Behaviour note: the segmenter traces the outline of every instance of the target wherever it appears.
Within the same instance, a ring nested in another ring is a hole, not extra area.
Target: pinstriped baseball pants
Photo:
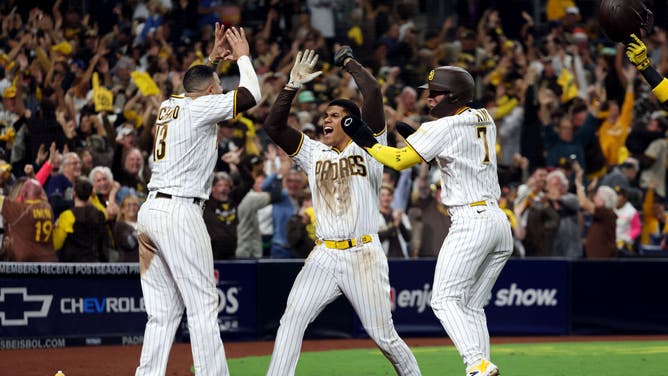
[[[512,253],[513,241],[509,222],[505,214],[496,205],[484,207],[461,206],[450,210],[452,215],[452,225],[439,253],[435,271],[431,303],[432,309],[456,347],[468,367],[482,358],[490,359],[490,342],[485,313],[483,307],[504,265]]]
[[[195,371],[198,376],[220,376],[229,374],[217,319],[218,295],[213,276],[213,259],[210,239],[203,220],[201,207],[193,203],[191,199],[173,197],[172,199],[150,198],[142,205],[138,215],[141,260],[142,264],[141,284],[148,316],[139,366],[135,375],[165,375],[167,361],[177,328],[186,307]]]
[[[406,344],[399,336],[394,327],[391,314],[390,289],[387,260],[377,236],[373,235],[373,242],[345,250],[335,250],[326,248],[323,244],[316,246],[307,259],[302,269],[295,280],[289,295],[285,311],[280,321],[270,365],[267,375],[274,376],[294,375],[300,353],[304,333],[307,327],[326,306],[343,293],[348,299],[358,315],[366,331],[391,363],[399,375],[421,375],[416,359]]]

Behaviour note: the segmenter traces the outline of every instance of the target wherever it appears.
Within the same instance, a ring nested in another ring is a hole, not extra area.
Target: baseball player
[[[499,274],[512,252],[513,242],[509,221],[496,202],[500,196],[495,148],[496,126],[487,109],[470,109],[467,105],[473,98],[474,80],[467,70],[451,66],[443,66],[430,71],[427,84],[420,87],[429,89],[428,105],[431,114],[436,120],[425,123],[406,139],[407,146],[401,149],[384,146],[374,139],[370,129],[359,119],[347,117],[343,120],[344,131],[375,158],[384,164],[397,170],[404,169],[424,161],[437,160],[441,175],[441,201],[449,208],[452,224],[439,253],[434,277],[431,307],[467,365],[466,376],[495,376],[499,374],[497,366],[490,362],[490,343],[483,306]]]
[[[0,250],[0,260],[22,262],[58,262],[52,240],[53,238],[54,218],[51,206],[39,181],[33,179],[21,178],[15,182],[14,186],[18,192],[15,199],[0,194],[0,213],[5,225],[5,231],[8,237],[7,249]]]
[[[237,61],[240,74],[239,88],[223,95],[218,75],[209,65],[196,65],[187,70],[183,79],[184,95],[173,96],[162,103],[157,116],[152,173],[147,201],[142,205],[138,215],[138,232],[141,282],[148,319],[140,361],[135,375],[164,375],[172,342],[183,312],[186,307],[195,371],[197,375],[229,375],[217,320],[218,293],[215,286],[211,243],[202,215],[203,202],[209,197],[212,184],[212,175],[217,157],[217,122],[232,118],[238,113],[254,106],[261,99],[259,82],[249,57],[249,47],[243,28],[226,30],[216,22],[214,44],[209,60],[226,59]]]
[[[414,355],[394,329],[391,313],[388,263],[377,234],[378,228],[379,195],[383,166],[368,155],[343,132],[341,122],[345,115],[360,116],[360,108],[351,100],[339,99],[331,101],[323,114],[324,132],[321,142],[313,140],[301,132],[287,125],[291,103],[300,87],[322,73],[313,71],[318,59],[314,51],[307,50],[298,53],[288,83],[278,96],[265,122],[265,131],[307,174],[312,194],[315,215],[317,241],[292,287],[276,338],[268,375],[294,375],[304,334],[307,327],[327,305],[343,293],[348,298],[358,315],[365,329],[394,367],[398,375],[421,375]],[[360,89],[364,100],[361,116],[368,121],[375,134],[374,140],[380,144],[386,144],[385,124],[380,89],[375,79],[353,57],[349,46],[337,50],[335,63],[350,73]]]

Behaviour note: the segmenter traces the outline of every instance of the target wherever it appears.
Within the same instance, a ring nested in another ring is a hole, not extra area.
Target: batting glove
[[[344,45],[339,48],[335,53],[334,60],[334,64],[337,66],[343,67],[347,58],[349,58],[354,59],[353,55],[352,50],[350,46]]]
[[[378,142],[373,135],[373,133],[366,123],[356,116],[345,116],[341,121],[342,127],[345,133],[358,145],[362,147],[369,148],[373,147]]]
[[[634,33],[629,36],[634,40],[628,44],[626,48],[626,54],[630,61],[636,66],[638,70],[643,71],[650,65],[650,61],[647,56],[647,50],[645,45]]]
[[[313,70],[318,61],[319,57],[313,50],[307,50],[303,51],[299,51],[296,58],[295,63],[290,73],[290,78],[287,87],[294,89],[298,89],[302,87],[302,85],[311,81],[315,78],[322,74],[322,71],[313,72]]]

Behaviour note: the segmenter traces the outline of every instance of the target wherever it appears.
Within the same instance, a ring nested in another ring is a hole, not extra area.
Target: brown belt
[[[173,196],[172,195],[160,192],[157,192],[155,196],[157,198],[173,199],[172,198]],[[191,198],[193,203],[199,205],[200,205],[206,200],[199,198]]]

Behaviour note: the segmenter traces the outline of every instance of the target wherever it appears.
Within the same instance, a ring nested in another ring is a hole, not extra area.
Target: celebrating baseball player
[[[497,376],[500,370],[490,360],[490,341],[483,307],[501,270],[512,253],[513,243],[509,221],[496,202],[500,196],[495,148],[496,126],[487,110],[469,108],[466,104],[473,99],[474,81],[470,73],[460,67],[442,66],[430,71],[427,84],[420,87],[429,89],[428,105],[431,115],[438,119],[423,124],[405,140],[408,145],[401,149],[384,146],[375,140],[370,129],[359,119],[353,116],[344,118],[344,131],[371,155],[384,164],[397,170],[404,169],[424,161],[437,160],[442,178],[441,201],[447,206],[452,219],[452,225],[439,253],[435,272],[431,304],[433,310],[461,355],[466,366],[466,376]]]
[[[209,60],[212,64],[223,58],[237,61],[240,74],[239,88],[223,95],[218,75],[209,65],[196,65],[187,70],[183,79],[184,95],[171,97],[161,104],[156,123],[152,176],[148,186],[150,192],[138,215],[138,231],[141,283],[148,318],[140,361],[135,375],[164,375],[172,342],[183,312],[186,307],[195,371],[197,375],[229,375],[217,320],[218,293],[215,284],[211,243],[202,215],[203,202],[209,197],[212,184],[212,175],[217,157],[217,122],[233,118],[237,113],[253,107],[261,99],[259,82],[249,57],[249,45],[243,28],[224,30],[223,26],[216,23],[214,44]]]
[[[383,166],[352,142],[342,129],[342,119],[347,115],[360,116],[366,120],[375,134],[370,136],[379,144],[386,144],[385,124],[380,89],[375,79],[353,57],[350,47],[342,47],[336,52],[335,63],[350,73],[360,89],[364,100],[362,110],[352,101],[338,98],[330,102],[324,113],[324,135],[321,143],[286,125],[291,103],[300,87],[322,73],[313,71],[319,57],[310,49],[298,53],[288,83],[278,96],[265,122],[265,131],[307,174],[311,189],[316,220],[316,233],[318,240],[293,284],[276,338],[268,375],[284,376],[294,374],[299,356],[304,333],[307,327],[327,305],[343,293],[350,301],[367,332],[390,361],[399,375],[421,375],[414,355],[394,329],[391,313],[388,263],[377,234],[378,225],[379,198]]]
[[[603,0],[599,5],[598,19],[600,25],[607,36],[615,42],[622,42],[626,44],[626,54],[629,59],[640,72],[650,86],[659,101],[665,103],[668,99],[668,81],[652,66],[647,54],[647,48],[641,38],[652,30],[653,22],[653,14],[641,0]]]

